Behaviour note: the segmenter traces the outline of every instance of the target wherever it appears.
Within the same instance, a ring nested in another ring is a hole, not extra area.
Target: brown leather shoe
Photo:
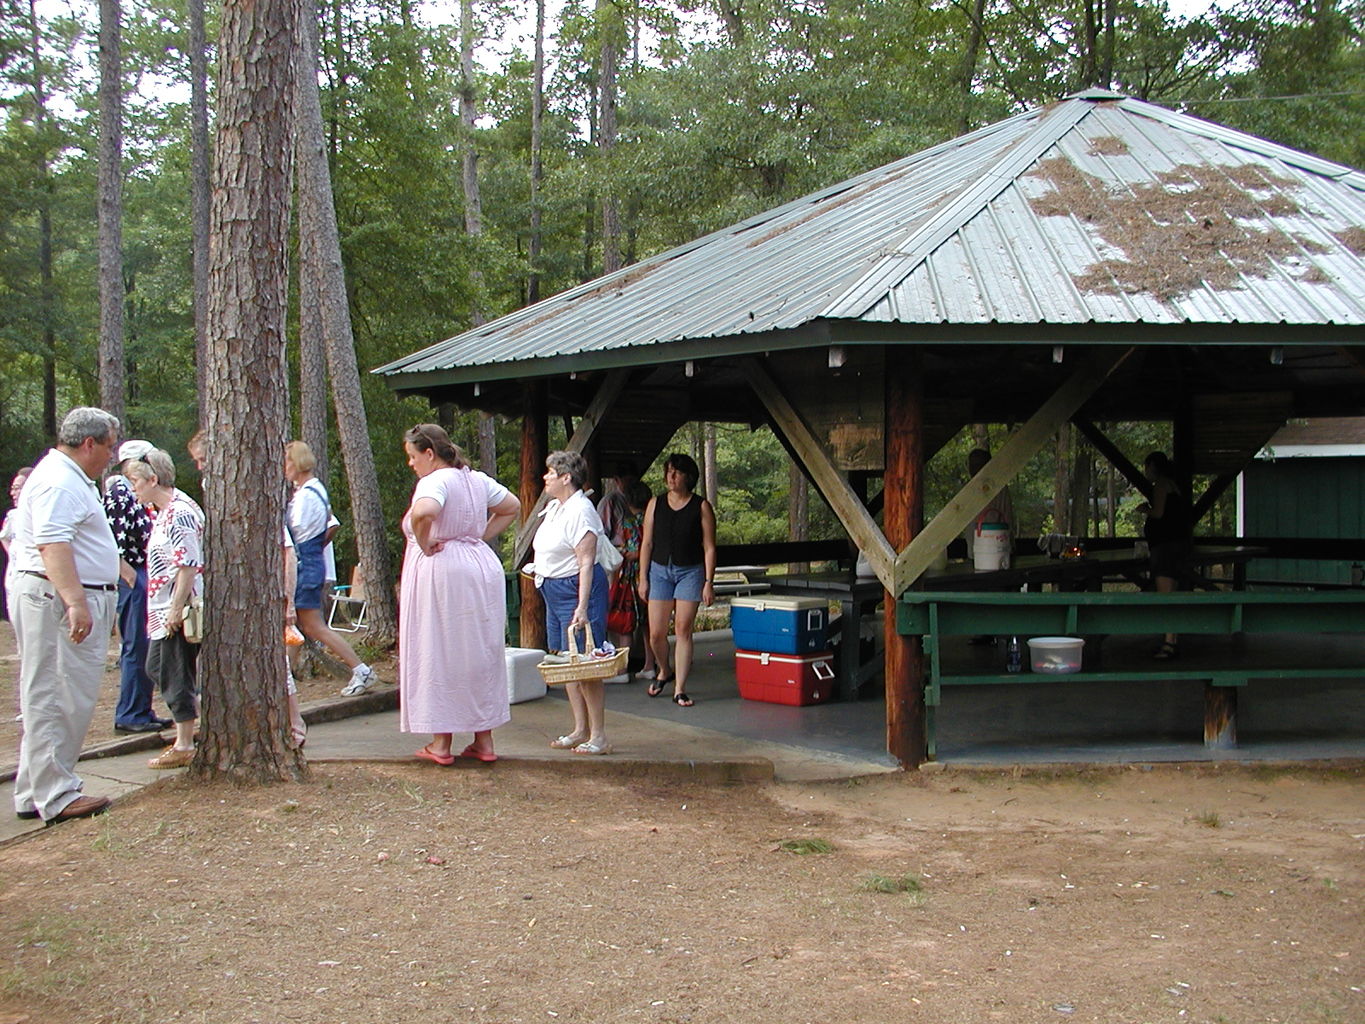
[[[82,795],[78,797],[55,816],[45,821],[45,826],[50,826],[66,821],[100,814],[107,810],[110,800],[106,797],[95,797]]]

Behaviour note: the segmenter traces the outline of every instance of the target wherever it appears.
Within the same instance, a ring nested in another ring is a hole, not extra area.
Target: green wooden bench
[[[1214,750],[1236,747],[1236,693],[1252,679],[1365,678],[1365,648],[1358,660],[1306,666],[1243,663],[1239,660],[1215,666],[1186,664],[1183,660],[1125,664],[1061,675],[1029,672],[1026,644],[1023,671],[1014,675],[1004,671],[962,673],[945,670],[943,637],[984,634],[1026,637],[1185,634],[1215,635],[1365,633],[1365,590],[1324,592],[1259,592],[1229,591],[1167,594],[1088,592],[1036,593],[906,592],[897,603],[897,626],[899,634],[924,637],[927,666],[925,696],[929,755],[935,755],[936,712],[945,685],[976,685],[1109,682],[1120,680],[1189,680],[1205,682],[1204,746]],[[1093,644],[1087,644],[1085,661],[1092,664],[1097,660]]]

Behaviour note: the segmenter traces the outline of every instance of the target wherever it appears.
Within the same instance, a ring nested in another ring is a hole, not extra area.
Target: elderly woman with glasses
[[[415,753],[417,757],[444,766],[454,764],[453,734],[473,733],[473,741],[457,756],[488,763],[496,760],[491,731],[510,720],[504,643],[506,591],[503,567],[488,544],[514,522],[521,508],[518,498],[494,479],[470,468],[443,428],[434,424],[421,424],[404,433],[407,461],[418,479],[402,528],[407,541],[401,576],[399,647],[400,727],[404,732],[431,732],[433,740]]]
[[[597,562],[599,544],[608,544],[598,512],[583,491],[588,465],[580,453],[556,450],[546,458],[545,493],[550,499],[533,541],[535,579],[545,605],[547,646],[560,651],[568,649],[568,631],[590,626],[593,638],[600,643],[607,636],[608,581],[604,570]],[[612,748],[605,735],[605,683],[600,679],[568,683],[565,688],[573,712],[574,730],[551,742],[551,747],[589,755],[608,754]]]
[[[176,469],[168,453],[154,447],[141,456],[124,462],[123,470],[139,503],[156,510],[147,544],[147,618],[149,645],[146,671],[157,684],[174,720],[176,736],[173,745],[147,763],[156,770],[184,767],[193,760],[195,726],[197,721],[196,670],[199,645],[185,639],[183,626],[185,611],[192,597],[202,596],[202,575],[205,566],[203,550],[205,516],[197,502],[175,486]]]

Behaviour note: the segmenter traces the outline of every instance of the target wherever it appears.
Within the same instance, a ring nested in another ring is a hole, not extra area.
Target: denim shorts
[[[700,603],[705,579],[704,565],[679,566],[670,563],[666,566],[651,562],[649,569],[649,601],[670,601],[676,600]]]
[[[568,651],[567,629],[578,603],[579,593],[579,577],[576,575],[562,578],[545,578],[539,592],[545,604],[546,618],[547,642],[551,651]],[[592,630],[595,643],[600,644],[607,639],[608,586],[605,573],[601,566],[594,566],[587,611],[587,617]],[[581,651],[584,638],[581,633],[576,639]]]

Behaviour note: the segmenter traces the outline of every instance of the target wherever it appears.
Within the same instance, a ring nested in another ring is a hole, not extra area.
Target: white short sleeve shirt
[[[578,575],[578,566],[574,547],[588,532],[604,533],[600,517],[587,496],[580,490],[565,501],[552,500],[547,506],[533,542],[535,572],[537,576],[547,578],[564,578]]]
[[[15,534],[11,555],[15,571],[45,573],[46,569],[38,548],[53,543],[71,544],[77,575],[81,583],[91,585],[112,585],[118,582],[119,551],[104,511],[98,485],[90,479],[76,462],[54,447],[38,464],[26,482],[20,497],[14,526]]]

